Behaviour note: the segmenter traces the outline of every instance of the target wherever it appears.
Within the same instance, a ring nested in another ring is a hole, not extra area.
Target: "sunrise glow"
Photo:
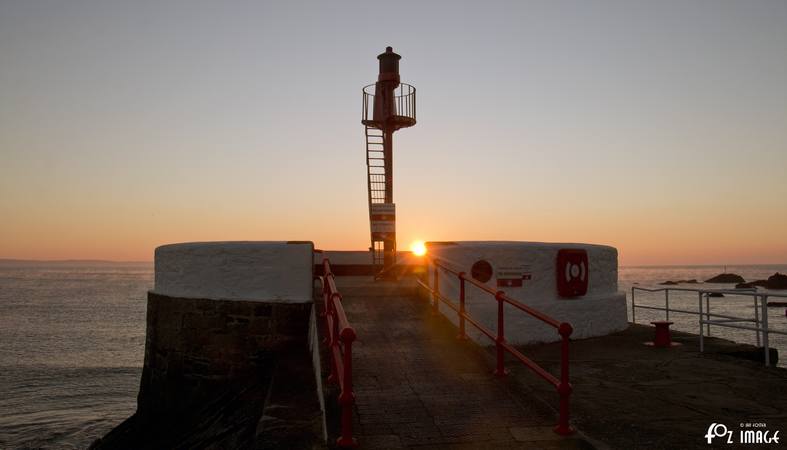
[[[426,254],[427,250],[424,242],[419,240],[412,242],[410,246],[410,249],[413,254],[417,256],[423,256]]]

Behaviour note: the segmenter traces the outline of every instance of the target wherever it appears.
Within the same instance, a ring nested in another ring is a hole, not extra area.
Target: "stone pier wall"
[[[147,307],[147,331],[144,364],[137,411],[148,418],[175,413],[195,407],[202,407],[227,391],[269,378],[276,356],[288,350],[308,348],[309,323],[313,303],[278,303],[250,301],[179,298],[149,292]]]

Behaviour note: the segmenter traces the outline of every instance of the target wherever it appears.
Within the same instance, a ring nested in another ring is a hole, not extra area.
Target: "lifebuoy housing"
[[[558,294],[562,297],[576,297],[585,295],[587,292],[589,273],[588,255],[585,249],[560,249],[557,254],[556,271],[557,286]]]

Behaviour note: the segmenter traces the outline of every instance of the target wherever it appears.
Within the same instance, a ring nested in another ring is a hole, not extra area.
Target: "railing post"
[[[635,310],[636,312],[635,297],[635,289],[633,286],[631,289],[632,309],[632,323],[636,323],[636,317]]]
[[[761,332],[760,327],[759,310],[758,297],[755,293],[753,297],[754,301],[755,327],[757,329],[756,334],[756,343],[758,347],[761,345]]]
[[[768,310],[767,305],[767,295],[760,295],[761,302],[762,314],[763,343],[765,354],[764,356],[765,366],[770,366],[769,338]]]
[[[465,278],[464,280],[465,272],[460,272],[458,276],[460,283],[460,290],[459,299],[460,303],[459,308],[459,335],[456,337],[461,340],[465,340],[467,338],[465,328]]]
[[[704,341],[703,318],[703,306],[702,302],[703,292],[698,290],[698,300],[699,308],[698,306],[699,315],[698,313],[699,327],[699,345],[701,354],[704,350]]]
[[[324,339],[323,338],[323,343],[328,344],[330,343],[330,321],[329,316],[330,312],[329,305],[330,300],[329,295],[329,289],[328,285],[327,276],[323,275],[321,278],[323,290],[322,295],[324,304],[324,308],[323,312],[320,316],[325,318],[326,330],[326,335]]]
[[[498,321],[497,328],[496,351],[497,357],[496,368],[494,372],[495,376],[504,376],[508,373],[504,365],[504,361],[505,355],[503,345],[505,343],[504,324],[504,299],[503,301],[504,291],[497,291],[495,298],[498,303]]]
[[[711,335],[710,323],[711,319],[710,312],[710,293],[706,293],[705,299],[706,305],[706,331],[708,336],[710,337]]]
[[[338,331],[338,319],[335,307],[332,306],[327,315],[327,343],[329,350],[329,355],[337,351],[339,338]],[[333,357],[330,357],[330,365],[331,372],[327,380],[327,384],[337,384],[339,380],[338,368],[337,368]],[[340,294],[334,293],[330,295],[328,300],[331,304],[338,299],[340,299]]]
[[[352,436],[352,409],[354,401],[354,394],[352,390],[352,344],[356,337],[354,330],[351,328],[346,328],[341,331],[341,338],[343,345],[343,364],[344,368],[343,381],[339,398],[339,403],[342,409],[341,414],[341,435],[337,440],[337,446],[344,448],[354,448],[358,446],[358,442]]]
[[[669,306],[669,289],[665,289],[665,307],[666,317],[666,321],[669,321],[669,315],[670,311]]]
[[[433,287],[433,296],[432,315],[438,315],[439,313],[439,267],[436,259],[434,262]]]
[[[558,331],[562,339],[561,348],[561,374],[560,383],[557,389],[559,396],[559,420],[557,425],[553,430],[560,435],[571,435],[575,430],[570,426],[569,419],[570,415],[569,400],[573,389],[569,381],[569,340],[574,328],[568,323],[561,323],[558,329]]]

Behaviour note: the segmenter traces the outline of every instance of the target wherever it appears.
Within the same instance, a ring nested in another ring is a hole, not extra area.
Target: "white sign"
[[[395,233],[395,221],[371,221],[371,233]]]
[[[371,204],[370,214],[374,216],[377,215],[391,216],[395,216],[395,203],[379,203],[375,204]]]
[[[530,280],[532,275],[531,274],[531,270],[529,265],[522,265],[518,266],[501,266],[497,268],[496,273],[496,278],[501,279],[513,279]]]

